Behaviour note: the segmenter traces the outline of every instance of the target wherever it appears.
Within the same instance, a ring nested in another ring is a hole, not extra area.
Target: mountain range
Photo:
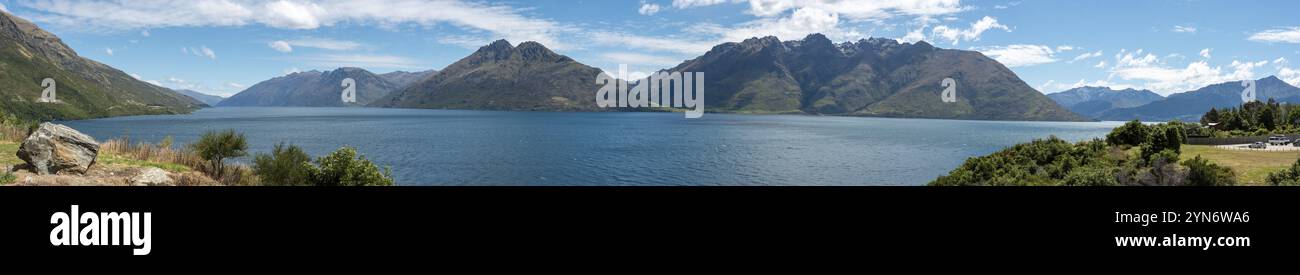
[[[499,110],[564,111],[598,111],[594,99],[595,92],[599,87],[595,80],[602,71],[556,53],[536,42],[524,42],[515,47],[505,40],[499,40],[478,49],[470,55],[448,66],[435,75],[425,78],[372,103],[375,107],[471,109]]]
[[[1136,107],[1164,99],[1163,96],[1148,90],[1138,90],[1132,89],[1116,90],[1106,87],[1097,87],[1086,86],[1046,95],[1058,104],[1078,114],[1092,118],[1097,118],[1101,113],[1114,109]]]
[[[184,89],[172,89],[176,92],[199,101],[209,106],[215,106],[224,99],[224,97],[216,96],[203,93],[192,90]]]
[[[59,38],[26,20],[0,10],[0,108],[21,117],[42,120],[65,119],[79,119],[127,115],[188,113],[207,104],[168,89],[139,80],[117,69],[80,56]],[[53,79],[56,103],[38,103],[42,95],[46,78]]]
[[[433,71],[415,73],[397,72],[384,75],[378,75],[360,68],[345,67],[326,72],[318,71],[297,72],[260,82],[220,102],[217,106],[227,107],[232,106],[292,106],[325,107],[364,106],[411,82],[434,73]],[[356,84],[356,103],[346,103],[340,98],[344,90],[343,81],[351,78]]]
[[[1210,85],[1190,92],[1172,94],[1164,99],[1140,106],[1107,110],[1097,115],[1096,119],[1118,121],[1131,120],[1136,119],[1146,121],[1167,121],[1171,120],[1198,121],[1200,116],[1212,108],[1219,108],[1236,107],[1243,103],[1241,96],[1245,88],[1239,80]],[[1300,103],[1300,88],[1291,85],[1274,76],[1270,76],[1255,81],[1256,89],[1256,100],[1265,101],[1271,98],[1281,102]]]
[[[978,52],[940,49],[923,42],[912,44],[886,39],[874,39],[835,44],[821,34],[813,34],[802,40],[783,42],[773,36],[717,45],[702,56],[685,62],[667,71],[705,73],[705,104],[708,112],[781,113],[1003,120],[1061,120],[1076,121],[1085,119],[1059,106],[1030,87],[1004,66]],[[510,110],[602,110],[595,106],[593,94],[600,87],[594,82],[600,70],[558,54],[535,42],[525,42],[516,47],[503,39],[481,48],[433,76],[413,84],[371,104],[377,107],[432,108]],[[952,103],[941,102],[942,82],[946,77],[957,81],[957,101]]]
[[[753,38],[737,43],[726,43],[716,46],[701,57],[687,61],[669,70],[687,72],[705,72],[706,106],[715,111],[752,113],[799,113],[841,115],[990,120],[1056,120],[1077,121],[1083,118],[1061,107],[1026,84],[1005,66],[978,52],[937,48],[925,42],[902,43],[889,39],[875,38],[835,44],[821,34],[812,34],[799,41],[781,41],[775,37]],[[955,80],[956,102],[944,103],[940,95],[946,89],[941,84],[948,78]]]

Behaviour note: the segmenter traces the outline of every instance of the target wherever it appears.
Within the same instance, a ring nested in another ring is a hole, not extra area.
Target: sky
[[[784,40],[799,40],[811,33],[821,33],[838,42],[880,37],[910,42],[925,40],[937,47],[978,51],[1007,65],[1031,86],[1047,94],[1085,85],[1148,89],[1163,95],[1192,90],[1209,84],[1275,76],[1300,86],[1300,20],[1294,20],[1300,1],[1145,0],[1141,1],[1096,0],[1088,1],[1014,0],[969,1],[953,0],[588,0],[584,1],[520,0],[502,2],[433,0],[0,0],[0,9],[33,21],[59,36],[80,55],[116,67],[140,79],[168,87],[228,96],[264,80],[298,71],[359,67],[378,73],[441,69],[498,38],[513,42],[536,41],[574,60],[612,72],[622,63],[639,74],[668,68],[705,53],[716,44],[772,35]]]

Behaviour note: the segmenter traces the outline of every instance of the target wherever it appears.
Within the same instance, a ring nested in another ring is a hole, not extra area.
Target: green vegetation
[[[79,119],[142,114],[172,114],[187,113],[200,107],[198,102],[164,88],[141,81],[119,70],[82,57],[65,44],[57,37],[26,20],[7,13],[0,13],[0,88],[0,109],[29,120],[46,121],[61,119]],[[45,78],[54,79],[58,103],[43,103],[37,102],[45,88],[41,84]]]
[[[1231,168],[1237,175],[1236,181],[1243,185],[1264,185],[1269,174],[1283,170],[1291,163],[1300,158],[1300,151],[1265,151],[1243,150],[1228,150],[1206,145],[1183,145],[1183,154],[1190,156],[1200,156],[1211,162],[1221,166]]]
[[[1117,128],[1108,135],[1106,140],[1095,139],[1071,144],[1054,136],[1017,145],[987,156],[971,158],[948,175],[940,177],[929,184],[936,186],[975,185],[1014,186],[1209,186],[1237,185],[1236,177],[1231,169],[1217,165],[1199,156],[1179,163],[1186,124],[1178,122],[1153,125],[1147,125],[1134,121]]]
[[[286,146],[282,143],[275,146],[271,154],[258,154],[255,156],[253,168],[256,173],[260,176],[265,185],[296,186],[306,186],[313,185],[312,173],[314,169],[311,164],[311,157],[298,146],[290,145]]]
[[[1283,170],[1271,174],[1267,177],[1267,181],[1270,185],[1279,186],[1300,186],[1300,160],[1297,160],[1294,164]]]
[[[20,147],[20,143],[14,142],[4,141],[0,143],[0,166],[9,166],[22,164],[26,163],[24,161],[17,157],[16,153]]]
[[[1220,110],[1212,109],[1203,115],[1200,122],[1205,124],[1215,123],[1209,136],[1222,137],[1262,136],[1274,134],[1300,134],[1300,105],[1286,104],[1281,104],[1270,98],[1267,102],[1255,101],[1243,104],[1239,107]]]
[[[102,153],[97,156],[97,163],[108,165],[115,164],[119,164],[133,166],[150,167],[154,167],[173,172],[188,172],[193,170],[191,168],[182,164],[174,163],[145,160],[141,160],[109,153]]]
[[[219,180],[224,177],[225,165],[224,160],[228,158],[242,157],[247,155],[247,144],[245,136],[232,130],[227,130],[218,132],[212,131],[204,133],[198,142],[191,144],[191,148],[202,158],[210,162],[214,171],[219,172],[209,174]]]
[[[260,154],[255,157],[254,169],[266,185],[297,186],[389,186],[393,185],[390,168],[381,169],[363,156],[358,156],[356,150],[350,147],[344,147],[326,156],[317,159],[314,167],[310,161],[310,157],[299,147],[292,145],[277,144],[275,148],[271,154]]]
[[[2,171],[4,172],[0,172],[0,185],[7,184],[12,184],[16,182],[17,180],[17,176],[12,173],[8,171]]]

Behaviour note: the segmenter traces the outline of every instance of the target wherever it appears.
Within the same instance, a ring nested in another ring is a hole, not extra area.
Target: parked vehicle
[[[1269,137],[1268,142],[1269,145],[1285,145],[1291,143],[1291,139],[1290,141],[1286,136],[1278,135],[1273,136]]]
[[[1255,149],[1263,149],[1267,148],[1268,145],[1266,143],[1262,142],[1256,142],[1254,143],[1249,145],[1248,148]]]

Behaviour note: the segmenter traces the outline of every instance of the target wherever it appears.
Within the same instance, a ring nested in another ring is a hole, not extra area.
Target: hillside
[[[119,70],[106,65],[80,56],[55,35],[45,31],[33,23],[0,10],[0,49],[0,88],[0,108],[21,117],[40,120],[96,118],[100,117],[147,114],[170,114],[187,113],[205,105],[200,102],[165,88],[141,81]],[[46,77],[55,81],[57,103],[38,103],[44,88],[41,84]]]
[[[472,54],[450,65],[436,74],[413,84],[371,104],[380,107],[510,110],[557,111],[598,111],[593,97],[598,86],[595,80],[601,70],[580,63],[566,56],[560,55],[536,42],[525,42],[515,46],[504,40],[499,40],[477,50]]]
[[[388,79],[360,68],[340,68],[329,72],[313,71],[299,72],[270,79],[256,84],[220,102],[217,106],[227,107],[236,106],[280,106],[327,107],[363,106],[402,87]],[[345,103],[340,99],[344,88],[341,84],[350,77],[356,84],[356,103]]]
[[[932,118],[1006,120],[1059,120],[1076,121],[1085,119],[1062,108],[1026,84],[1004,66],[978,52],[936,48],[925,42],[913,44],[878,38],[834,44],[822,34],[813,34],[800,41],[781,41],[775,37],[754,38],[738,43],[727,43],[716,46],[703,56],[683,63],[669,70],[678,71],[705,72],[706,77],[706,105],[711,111],[757,113],[805,113],[842,115]],[[939,94],[946,88],[940,85],[946,77],[956,80],[957,102],[943,103]]]
[[[1184,121],[1198,121],[1201,115],[1213,108],[1220,108],[1235,107],[1242,104],[1241,95],[1244,89],[1240,81],[1232,81],[1212,85],[1188,92],[1173,94],[1163,100],[1157,101],[1139,107],[1113,109],[1100,114],[1098,118],[1104,120],[1124,121],[1136,119],[1146,121],[1165,121],[1177,119]],[[1266,101],[1270,98],[1283,102],[1300,103],[1288,100],[1300,99],[1300,88],[1290,85],[1274,76],[1270,76],[1256,81],[1257,100]]]
[[[1164,99],[1164,97],[1149,90],[1137,90],[1133,89],[1115,90],[1108,87],[1093,87],[1085,86],[1046,95],[1061,106],[1081,115],[1094,118],[1106,111],[1119,108],[1129,108],[1136,107]]]
[[[224,99],[223,97],[212,95],[205,94],[200,92],[184,89],[174,90],[176,92],[194,99],[199,101],[209,106],[215,106]]]

